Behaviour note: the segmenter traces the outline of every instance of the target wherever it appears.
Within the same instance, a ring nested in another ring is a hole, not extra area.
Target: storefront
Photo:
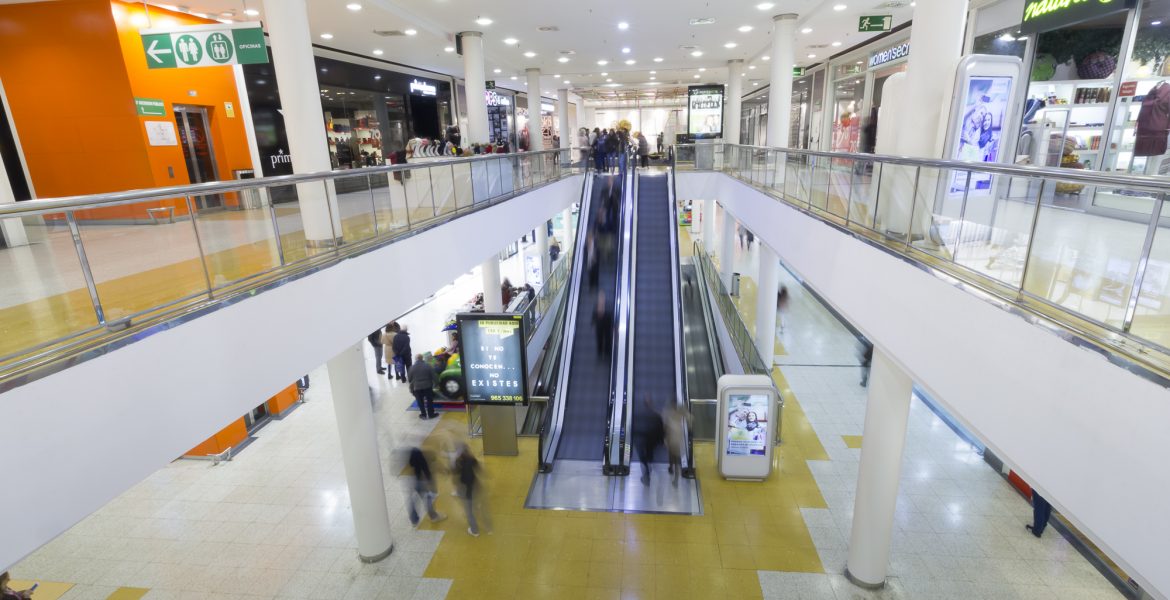
[[[354,168],[386,164],[394,154],[405,150],[408,140],[417,137],[431,139],[441,138],[449,125],[453,124],[450,80],[442,76],[424,76],[408,69],[392,70],[369,64],[358,64],[316,55],[324,124],[333,168]],[[252,109],[258,147],[265,176],[293,173],[272,64],[244,66],[245,79]]]
[[[884,84],[891,75],[906,71],[910,50],[908,26],[855,51],[830,61],[828,72],[830,81],[827,92],[830,101],[819,149],[843,152],[873,152],[876,139],[878,110],[881,108]]]
[[[509,149],[515,149],[517,145],[515,109],[515,99],[516,93],[509,90],[499,89],[485,91],[485,100],[487,104],[487,110],[489,130],[489,140],[494,145],[507,144]]]
[[[1004,0],[973,12],[970,22],[973,31],[968,50],[979,53],[1020,56],[1031,81],[1025,92],[1023,123],[1016,146],[1017,163],[1153,175],[1170,174],[1170,162],[1167,158],[1167,124],[1143,117],[1143,103],[1170,108],[1170,3],[1153,0],[1074,5],[1075,9],[1037,10],[1032,0]],[[1099,211],[1150,215],[1150,196],[1082,186],[1065,186],[1054,200],[1066,206]]]

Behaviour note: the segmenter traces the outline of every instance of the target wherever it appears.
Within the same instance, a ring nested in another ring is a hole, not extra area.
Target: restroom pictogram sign
[[[257,23],[243,23],[231,25],[205,25],[181,27],[170,29],[145,29],[140,31],[145,60],[150,69],[202,67],[241,64],[268,63],[268,54],[262,29]]]

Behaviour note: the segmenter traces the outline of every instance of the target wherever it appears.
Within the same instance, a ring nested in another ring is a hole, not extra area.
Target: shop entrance
[[[413,132],[415,136],[436,140],[442,137],[438,128],[439,124],[438,104],[436,97],[425,97],[412,94],[409,98],[409,108],[412,119]]]
[[[208,116],[205,108],[197,106],[175,105],[174,110],[180,145],[182,148],[190,183],[201,183],[218,181],[214,151],[210,137]],[[203,210],[223,207],[222,197],[218,194],[197,196],[198,209]]]

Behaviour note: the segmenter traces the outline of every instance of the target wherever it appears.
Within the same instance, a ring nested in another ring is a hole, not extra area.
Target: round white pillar
[[[557,92],[558,102],[557,100],[558,122],[560,142],[559,147],[563,149],[570,148],[574,139],[575,135],[570,129],[568,102],[568,89],[559,89]],[[567,155],[563,155],[562,159],[567,158]]]
[[[528,68],[526,72],[528,84],[527,88],[528,104],[529,150],[534,151],[540,151],[544,149],[544,144],[542,132],[541,105],[541,70],[537,68]]]
[[[793,82],[793,71],[795,64],[795,47],[797,15],[789,13],[773,16],[773,22],[769,100],[767,137],[764,145],[771,147],[789,147],[791,105]]]
[[[466,31],[461,33],[463,57],[468,126],[468,131],[464,133],[463,140],[464,145],[469,146],[474,143],[486,144],[490,141],[485,91],[485,72],[482,33],[477,31]]]
[[[263,0],[274,70],[280,92],[281,109],[294,173],[308,173],[332,170],[325,127],[306,5],[306,0]],[[341,224],[333,184],[297,183],[299,207],[308,246],[330,246],[341,234]]]
[[[776,300],[779,290],[779,276],[780,266],[778,256],[757,234],[756,238],[759,242],[758,273],[757,281],[758,285],[756,319],[756,345],[765,366],[772,367],[775,353],[776,323],[777,319]]]
[[[728,60],[728,84],[726,88],[726,97],[725,104],[723,141],[729,143],[740,144],[740,136],[742,112],[741,106],[744,65],[744,61],[740,59]]]
[[[961,57],[969,0],[948,0],[944,2],[924,2],[914,8],[914,21],[910,41],[911,52],[906,71],[905,93],[898,109],[902,115],[914,115],[913,119],[901,119],[896,132],[896,152],[900,155],[929,158],[941,158],[946,128],[943,122],[950,104],[956,68]]]
[[[722,234],[720,240],[720,250],[718,255],[720,263],[720,272],[724,285],[730,293],[732,289],[732,275],[734,271],[734,248],[736,237],[736,218],[723,206],[722,215]]]
[[[702,235],[704,248],[709,255],[714,255],[716,248],[716,201],[712,199],[702,201]]]
[[[547,284],[550,271],[549,240],[548,233],[548,221],[543,221],[537,226],[536,233],[535,246],[540,260],[541,276],[542,286]]]
[[[912,392],[912,379],[879,348],[875,348],[872,358],[860,464],[846,575],[854,584],[867,588],[883,587],[887,575],[897,495]]]
[[[498,255],[494,254],[481,264],[481,273],[484,291],[484,310],[488,313],[501,313],[504,309],[502,301],[501,286],[501,280]]]
[[[360,559],[364,562],[377,562],[390,554],[393,548],[377,435],[362,344],[358,342],[328,361],[327,365],[342,454]]]
[[[563,255],[567,253],[574,242],[575,231],[572,226],[572,207],[571,205],[563,210],[561,215],[562,221],[562,235],[560,240],[561,248],[561,254]]]

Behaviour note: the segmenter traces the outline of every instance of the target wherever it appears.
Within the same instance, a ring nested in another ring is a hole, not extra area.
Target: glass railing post
[[[377,237],[379,230],[378,226],[377,209],[374,190],[372,183],[372,180],[369,174],[366,175],[367,188],[369,192],[371,207],[371,214],[373,222],[373,235]]]
[[[99,296],[96,284],[73,211],[67,211],[65,214],[70,232],[79,261],[83,276],[91,301],[99,325],[106,325],[106,319]]]
[[[286,265],[286,262],[276,210],[276,206],[271,193],[268,193],[269,201],[268,205],[269,213],[273,229],[279,261],[281,266]],[[268,188],[264,188],[266,192],[269,192]]]
[[[432,169],[428,167],[424,169],[428,174],[428,184],[432,201],[432,214],[435,218],[439,215],[436,201],[434,188],[432,175],[431,173]]]
[[[1141,292],[1152,248],[1160,221],[1165,200],[1165,194],[1159,194],[1153,206],[1142,249],[1130,293],[1122,326],[1122,331],[1129,332],[1136,314],[1137,305]]]
[[[1048,182],[1046,179],[1041,179],[1040,184],[1035,200],[1035,204],[1027,239],[1027,247],[1024,254],[1023,264],[1019,286],[1017,289],[1017,300],[1022,300],[1031,263],[1031,259],[1034,246],[1036,229],[1037,228],[1041,207],[1041,200],[1045,191],[1045,187]]]
[[[459,210],[458,198],[458,187],[454,171],[454,165],[452,164],[447,166],[449,166],[451,174],[452,196],[454,210],[457,211]]]
[[[904,245],[906,249],[910,248],[913,237],[915,221],[915,213],[917,202],[921,171],[921,165],[915,167],[915,175],[913,189],[911,196],[912,201],[908,213],[908,221],[905,234]]]
[[[201,240],[196,219],[195,207],[189,194],[184,197],[194,236],[207,289],[208,296],[213,298],[213,288],[211,279],[207,264],[207,256]]]

